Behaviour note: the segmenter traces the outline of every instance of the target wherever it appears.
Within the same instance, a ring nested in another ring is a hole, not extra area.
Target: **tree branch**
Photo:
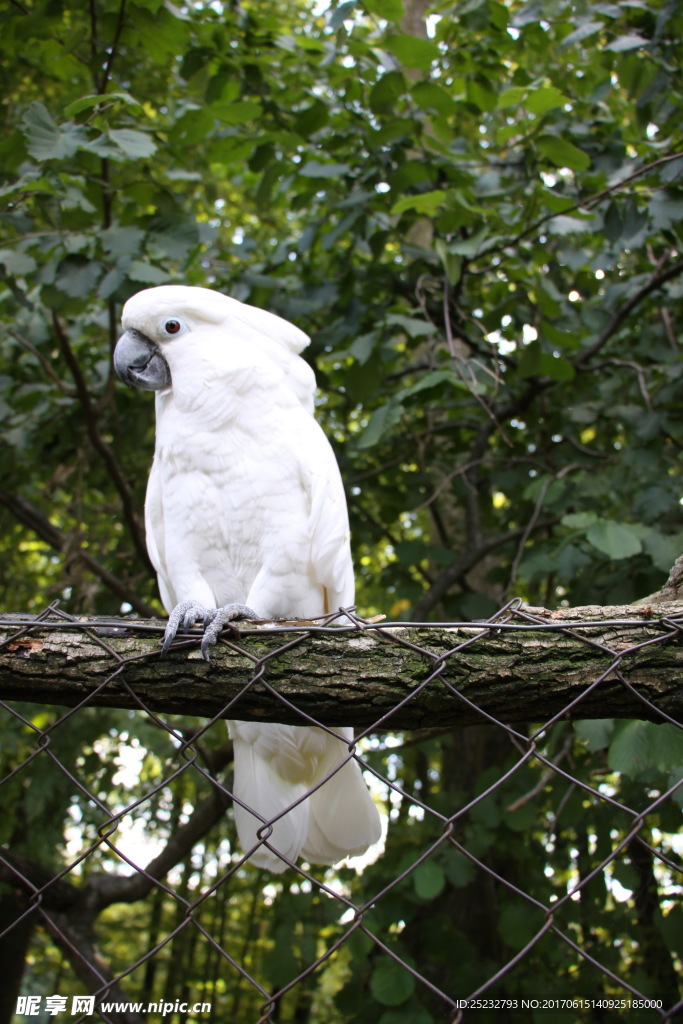
[[[71,966],[75,974],[91,993],[100,993],[124,1005],[125,993],[121,991],[113,973],[103,959],[98,949],[94,929],[95,914],[87,898],[90,882],[80,888],[62,878],[55,879],[53,872],[22,856],[3,849],[0,853],[0,880],[23,892],[35,901],[35,913],[39,922],[45,926]],[[141,1019],[133,1009],[110,1012],[105,1019],[114,1024],[138,1024]]]
[[[668,604],[561,610],[524,609],[508,613],[516,619],[444,626],[381,626],[363,623],[343,628],[306,623],[253,626],[214,648],[210,665],[201,659],[197,637],[175,646],[168,658],[159,658],[158,640],[163,628],[160,624],[119,620],[47,621],[9,615],[0,620],[0,695],[1,699],[73,706],[83,704],[196,716],[303,724],[350,725],[373,731],[481,723],[488,715],[503,723],[579,718],[639,718],[655,721],[683,718],[683,644],[683,602]]]
[[[593,344],[582,351],[573,362],[575,369],[583,369],[585,365],[596,353],[600,351],[617,330],[632,311],[639,305],[641,301],[654,291],[660,288],[666,283],[683,273],[683,261],[679,261],[664,271],[655,271],[650,278],[614,315]]]
[[[104,94],[112,72],[113,64],[117,54],[118,45],[125,22],[126,4],[126,0],[121,0],[118,15],[114,38],[110,48],[107,63],[104,69],[101,81],[96,85],[99,93]]]
[[[194,847],[223,817],[232,801],[224,790],[230,788],[230,783],[225,781],[223,786],[216,785],[211,795],[195,808],[186,823],[180,826],[171,834],[162,850],[145,868],[130,875],[102,874],[91,877],[87,884],[87,902],[97,907],[99,911],[117,902],[133,902],[145,898],[156,882],[162,879],[189,855]],[[215,751],[212,761],[212,771],[219,771],[232,760],[232,743],[226,743],[220,751]]]
[[[104,585],[124,601],[130,604],[139,614],[149,617],[155,616],[157,610],[136,595],[134,590],[116,577],[106,569],[87,552],[81,548],[73,549],[66,534],[55,525],[26,499],[18,495],[13,495],[0,489],[0,504],[4,505],[17,520],[36,533],[38,537],[57,552],[68,552],[69,558],[82,562],[90,572],[102,581]]]
[[[477,563],[493,551],[524,536],[528,529],[526,525],[501,535],[482,541],[479,547],[468,549],[441,572],[430,587],[421,597],[415,605],[411,617],[411,621],[421,621],[446,595],[450,588],[463,579]],[[544,529],[555,524],[559,520],[555,517],[534,523],[536,529]]]
[[[660,157],[645,165],[626,177],[587,198],[578,200],[571,206],[562,212],[564,217],[577,210],[590,209],[645,174],[659,166],[683,158],[683,152],[677,152]],[[516,245],[524,239],[534,234],[544,225],[556,217],[558,213],[548,213],[539,218],[517,235],[502,242],[498,241],[495,246],[482,250],[476,257],[477,262],[485,257],[494,255]]]

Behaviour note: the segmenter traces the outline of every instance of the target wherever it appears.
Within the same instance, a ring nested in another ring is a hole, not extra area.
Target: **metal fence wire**
[[[159,713],[126,675],[158,655],[161,623],[75,619],[52,605],[39,616],[0,616],[0,658],[28,666],[57,635],[79,637],[97,648],[98,684],[85,686],[69,708],[2,700],[2,846],[0,853],[0,951],[6,951],[3,982],[13,993],[19,1014],[52,1018],[71,1009],[73,1020],[137,1021],[153,1015],[234,1024],[358,1021],[509,1020],[554,1007],[568,1020],[607,1020],[623,1012],[632,1020],[675,1020],[683,1006],[676,984],[659,992],[636,952],[651,942],[664,979],[679,970],[681,845],[675,829],[683,771],[637,784],[605,755],[610,722],[595,722],[595,703],[609,686],[642,708],[641,726],[661,722],[668,736],[682,725],[636,679],[639,657],[681,643],[683,616],[653,614],[627,623],[631,640],[625,645],[619,623],[541,619],[515,601],[484,623],[450,624],[452,648],[429,644],[448,624],[422,624],[418,644],[403,623],[371,622],[343,609],[334,622],[272,627],[281,640],[264,655],[253,646],[263,632],[251,627],[223,633],[220,642],[252,664],[252,675],[230,703],[205,720]],[[237,844],[230,816],[231,752],[222,718],[240,718],[240,705],[255,689],[281,704],[284,720],[333,729],[272,682],[284,657],[305,658],[307,645],[323,636],[358,656],[358,635],[369,636],[388,657],[398,649],[422,664],[422,676],[398,703],[372,720],[372,693],[357,684],[367,723],[349,749],[387,813],[386,847],[342,868],[320,869],[301,863],[276,876],[252,867]],[[504,631],[529,643],[530,637],[591,649],[601,668],[544,721],[525,725],[477,706],[450,670]],[[422,718],[417,733],[395,724],[409,719],[411,703],[438,692],[488,736],[486,749],[500,749],[476,791],[429,768],[409,785],[401,773],[409,752],[450,732],[450,765],[457,776],[459,739],[452,726]],[[509,917],[505,940],[480,956],[467,989],[466,924],[454,914],[452,934],[443,928],[453,906],[468,905],[470,926],[479,900],[485,930],[487,892]],[[482,842],[473,822],[496,834],[501,815],[516,816],[516,834],[550,856],[522,875],[495,841]],[[402,942],[412,926],[399,918],[406,899],[434,921],[440,963],[427,942]],[[600,754],[590,775],[577,767],[573,725],[592,700],[593,730],[582,737]],[[183,636],[169,657],[198,665],[198,637]],[[583,840],[562,834],[572,807],[590,815]],[[567,870],[561,879],[550,854],[565,842]],[[593,992],[570,990],[572,974],[593,979]],[[125,656],[112,640],[120,634],[137,641]],[[564,976],[564,990],[553,1003],[553,971]],[[413,836],[402,851],[393,851],[394,833]],[[671,939],[665,947],[655,925]],[[500,815],[485,820],[494,803]]]

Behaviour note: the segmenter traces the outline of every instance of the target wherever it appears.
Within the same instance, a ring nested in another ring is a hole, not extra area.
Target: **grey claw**
[[[189,630],[198,618],[203,618],[204,624],[211,615],[202,605],[195,601],[184,601],[175,606],[169,617],[162,643],[161,655],[165,656],[170,648],[180,627],[181,621],[185,631]]]
[[[218,637],[225,624],[239,618],[254,619],[259,618],[258,614],[252,609],[242,604],[233,603],[216,610],[211,616],[211,620],[205,629],[201,645],[201,652],[204,659],[210,663],[209,647],[217,642]]]
[[[170,614],[162,643],[161,655],[166,655],[174,640],[182,622],[184,631],[189,631],[198,619],[202,619],[204,628],[201,646],[202,657],[210,663],[209,649],[211,645],[215,644],[224,625],[238,618],[256,619],[260,617],[253,609],[238,603],[229,604],[219,609],[207,609],[196,601],[185,601],[177,605]]]

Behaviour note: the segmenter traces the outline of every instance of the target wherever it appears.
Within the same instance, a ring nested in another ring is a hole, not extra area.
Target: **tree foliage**
[[[349,0],[328,9],[273,0],[175,5],[157,0],[93,0],[88,8],[45,0],[14,0],[0,38],[4,130],[0,148],[2,215],[0,310],[5,329],[0,359],[1,480],[0,587],[8,610],[40,610],[54,597],[71,613],[161,610],[145,549],[141,512],[153,441],[152,404],[115,384],[110,362],[122,302],[140,288],[175,281],[213,287],[293,320],[311,334],[310,358],[320,385],[318,414],[333,442],[348,486],[361,609],[407,619],[460,619],[486,615],[514,594],[540,604],[623,604],[657,589],[681,548],[681,360],[677,324],[683,278],[682,13],[679,3],[462,0]],[[433,983],[469,993],[527,941],[535,922],[509,893],[485,897],[467,858],[443,846],[372,912],[378,930],[410,962],[427,961]],[[535,788],[543,769],[532,761],[468,814],[462,842],[544,903],[593,870],[623,834],[624,820],[556,775],[513,815],[505,809]],[[411,863],[434,837],[434,821],[410,811],[412,795],[447,813],[504,773],[510,748],[456,734],[401,747],[378,738],[367,758],[402,784],[404,799],[383,793],[391,819],[386,853],[360,876],[343,868],[339,884],[375,891]],[[273,883],[247,870],[229,896],[220,890],[206,907],[268,991],[286,982],[340,935],[339,907],[294,880]],[[621,858],[618,877],[595,876],[581,901],[563,903],[564,924],[618,973],[655,995],[671,983],[665,967],[681,952],[681,915],[666,902],[651,913],[648,943],[633,940],[648,911],[619,891],[670,890],[671,877],[634,855]],[[358,931],[324,971],[290,993],[281,1020],[431,1022],[438,1004]],[[175,751],[145,722],[91,709],[58,731],[64,756],[111,809],[129,801],[111,767],[123,746],[140,745],[143,783],[164,778]],[[587,781],[601,775],[628,806],[645,807],[651,790],[667,787],[681,758],[678,745],[662,753],[645,724],[607,725],[574,736],[572,772]],[[26,850],[52,807],[34,856],[57,867],[65,835],[79,848],[97,828],[92,802],[72,796],[46,756],[31,768],[40,787],[10,789],[5,837]],[[588,963],[546,935],[521,973],[507,976],[508,991],[585,992],[603,984]],[[145,926],[125,907],[112,910],[105,948],[114,966],[133,963],[147,938],[172,929],[175,908],[158,896],[145,904]],[[169,986],[215,987],[220,967],[182,933],[158,955]],[[146,827],[160,842],[203,793],[200,778],[145,804]],[[178,871],[178,885],[196,891],[226,855],[220,828]],[[239,987],[221,1009],[225,1021],[251,1021],[259,996]],[[29,755],[32,731],[5,724],[7,766]],[[647,817],[648,841],[676,829],[668,803]],[[545,740],[549,759],[568,743],[565,725]],[[488,924],[474,943],[473,920],[483,904]],[[43,727],[51,715],[26,707],[26,718]]]

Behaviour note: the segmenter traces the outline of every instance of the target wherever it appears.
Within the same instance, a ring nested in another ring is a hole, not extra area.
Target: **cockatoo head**
[[[197,366],[203,360],[215,365],[230,358],[231,350],[235,359],[242,353],[241,360],[255,358],[256,354],[280,367],[288,375],[301,376],[301,371],[293,368],[295,363],[304,365],[296,356],[309,342],[308,336],[292,324],[269,312],[243,303],[210,289],[176,285],[169,285],[142,290],[127,301],[122,312],[123,333],[116,346],[113,359],[116,372],[124,382],[144,390],[163,391],[171,387],[176,368],[187,374],[191,361]]]

